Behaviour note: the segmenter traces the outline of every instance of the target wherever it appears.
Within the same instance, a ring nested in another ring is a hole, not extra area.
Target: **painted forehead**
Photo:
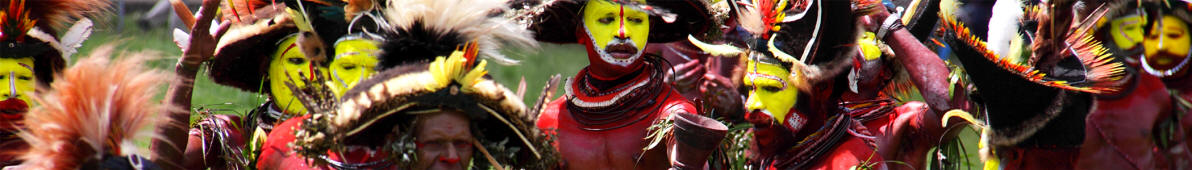
[[[746,72],[746,81],[748,82],[765,84],[766,80],[772,80],[772,82],[781,84],[781,86],[785,87],[786,81],[780,76],[785,76],[784,72],[790,72],[783,67],[783,66],[776,64],[762,62],[758,62],[754,60],[750,60],[748,69]]]
[[[612,6],[619,7],[629,7],[622,9],[627,9],[626,11],[643,13],[645,12],[631,6],[620,6],[623,5],[646,4],[646,0],[631,0],[633,1],[627,0],[592,0],[587,3],[586,6],[591,6],[596,5],[602,7],[608,7]],[[616,9],[619,10],[621,9]]]

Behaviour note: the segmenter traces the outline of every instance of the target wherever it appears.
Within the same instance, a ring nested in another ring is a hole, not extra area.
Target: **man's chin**
[[[461,170],[466,169],[462,166],[464,165],[457,164],[437,163],[428,168],[428,170]]]

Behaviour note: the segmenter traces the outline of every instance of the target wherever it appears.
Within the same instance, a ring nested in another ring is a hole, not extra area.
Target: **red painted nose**
[[[628,39],[628,38],[627,34],[623,26],[618,30],[618,36],[617,34],[616,38],[623,39]]]

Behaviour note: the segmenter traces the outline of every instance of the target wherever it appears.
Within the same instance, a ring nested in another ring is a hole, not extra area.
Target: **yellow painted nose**
[[[760,101],[755,92],[750,92],[748,97],[746,101],[746,107],[747,111],[757,110],[764,109],[764,104]]]

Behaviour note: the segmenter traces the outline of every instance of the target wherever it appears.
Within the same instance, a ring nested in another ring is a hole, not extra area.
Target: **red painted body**
[[[1088,116],[1086,122],[1085,139],[1080,152],[1080,158],[1077,164],[1078,169],[1175,169],[1188,168],[1188,159],[1192,158],[1182,138],[1177,138],[1175,134],[1170,141],[1161,141],[1156,132],[1165,121],[1172,121],[1172,96],[1166,90],[1165,86],[1157,77],[1147,74],[1137,74],[1136,87],[1125,96],[1120,98],[1098,98],[1095,102],[1095,109]],[[1161,147],[1158,143],[1174,143],[1169,147]],[[1183,130],[1178,125],[1172,124],[1177,129]]]
[[[563,160],[562,169],[665,169],[671,167],[665,152],[667,144],[662,144],[644,153],[642,149],[649,143],[644,139],[648,133],[647,128],[657,121],[669,118],[671,114],[676,114],[675,110],[680,110],[684,113],[695,113],[696,109],[692,104],[684,99],[676,92],[669,87],[665,87],[655,100],[666,100],[658,103],[663,107],[645,107],[649,108],[657,108],[656,110],[646,109],[634,111],[630,114],[651,114],[646,119],[624,127],[603,131],[591,131],[580,129],[584,126],[576,122],[565,106],[566,98],[560,98],[549,103],[542,114],[538,118],[537,126],[549,135],[557,135],[554,145],[558,150]]]

